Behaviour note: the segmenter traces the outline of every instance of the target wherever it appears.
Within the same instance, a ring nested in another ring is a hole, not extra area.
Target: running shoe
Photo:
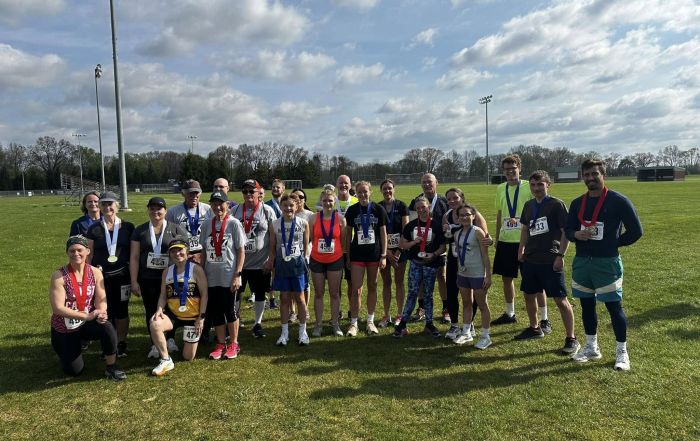
[[[343,337],[344,335],[344,334],[339,324],[338,323],[334,323],[336,324],[333,324],[333,334],[338,337]]]
[[[269,301],[269,309],[274,310],[274,309],[278,309],[278,306],[274,297],[271,297]]]
[[[167,349],[169,353],[177,352],[180,350],[179,349],[174,339],[173,338],[169,338],[167,341]]]
[[[358,331],[358,327],[357,323],[351,323],[346,334],[347,337],[354,337],[357,335]]]
[[[373,321],[368,321],[366,327],[366,331],[368,335],[375,335],[379,333],[379,332]]]
[[[442,312],[442,318],[441,320],[443,324],[450,324],[451,322],[451,318],[449,314],[449,312],[445,307]]]
[[[415,322],[425,320],[425,311],[423,308],[419,308],[416,313],[415,315],[411,316],[410,320],[411,322]]]
[[[409,332],[405,327],[397,326],[394,331],[392,335],[392,337],[397,338],[401,338],[406,337],[409,333]]]
[[[540,328],[544,334],[551,334],[552,330],[551,322],[548,320],[541,320],[539,324]]]
[[[248,303],[254,303],[255,301],[255,297],[254,293],[251,293],[250,297],[247,300]]]
[[[255,338],[262,338],[266,336],[262,326],[258,323],[259,324],[255,324],[252,330],[252,332]]]
[[[156,359],[160,358],[160,354],[158,350],[155,345],[152,345],[152,346],[147,356],[147,358],[152,358]]]
[[[476,338],[477,334],[474,326],[473,323],[470,326],[470,332],[472,337],[475,338]]]
[[[226,350],[227,349],[225,344],[219,343],[217,341],[215,348],[209,355],[209,359],[216,360],[220,360],[223,356],[223,355]]]
[[[424,332],[430,335],[434,338],[439,338],[441,335],[440,331],[438,330],[432,322],[427,322],[424,329]]]
[[[528,326],[520,333],[513,337],[516,340],[520,340],[540,338],[544,338],[544,333],[540,327],[532,328]]]
[[[380,328],[384,328],[388,327],[391,322],[392,321],[390,316],[384,315],[381,320],[378,324],[377,326]]]
[[[576,353],[580,348],[580,344],[576,338],[575,337],[571,338],[566,337],[564,345],[562,349],[561,348],[561,353],[565,355],[572,355]]]
[[[174,369],[174,364],[171,357],[166,360],[161,358],[158,365],[151,371],[151,375],[156,376],[164,376],[168,372]]]
[[[116,363],[111,365],[107,365],[105,371],[105,375],[109,378],[115,381],[121,381],[127,378],[126,374]]]
[[[127,345],[125,341],[120,341],[122,342],[118,342],[117,351],[117,357],[119,358],[123,358],[127,356],[128,355],[127,350]]]
[[[322,324],[319,323],[315,325],[312,334],[313,337],[321,337],[322,335]]]
[[[309,344],[309,337],[306,331],[305,330],[301,331],[300,329],[298,341],[299,346],[308,346]]]
[[[222,358],[225,359],[232,359],[237,358],[237,357],[240,352],[240,347],[238,343],[234,342],[233,342],[229,344],[228,344]]]
[[[289,339],[288,336],[288,334],[283,333],[278,339],[276,343],[276,345],[282,347],[286,347]]]
[[[445,339],[452,340],[454,341],[460,334],[460,329],[458,325],[453,324],[446,333],[445,335]]]
[[[492,340],[488,334],[482,334],[478,341],[474,346],[474,347],[478,349],[483,350],[487,348],[492,344]]]
[[[626,350],[622,350],[618,349],[616,353],[616,361],[614,365],[614,370],[619,371],[630,371],[630,362],[628,354]]]
[[[394,317],[394,324],[395,328],[397,325],[398,327],[401,322],[402,315],[400,314],[398,314],[398,315]]]
[[[583,347],[584,348],[571,356],[572,360],[583,363],[590,361],[602,359],[602,355],[597,345],[592,345],[588,343]]]
[[[508,313],[503,313],[501,316],[494,320],[489,323],[493,326],[495,325],[510,324],[518,322],[514,313],[512,316],[507,314]]]
[[[465,344],[473,341],[473,337],[469,331],[465,332],[463,332],[458,335],[453,341],[455,344],[459,345],[463,345]]]

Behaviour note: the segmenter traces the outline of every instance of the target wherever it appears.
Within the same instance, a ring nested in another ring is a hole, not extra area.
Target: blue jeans
[[[408,280],[408,297],[406,301],[402,315],[402,321],[407,322],[418,298],[419,288],[422,283],[423,289],[423,295],[426,323],[431,323],[433,320],[433,293],[437,272],[437,268],[433,268],[423,265],[419,265],[411,261],[409,269]]]

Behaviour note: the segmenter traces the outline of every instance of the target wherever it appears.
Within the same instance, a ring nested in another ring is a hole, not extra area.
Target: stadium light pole
[[[102,143],[101,136],[101,125],[99,103],[98,84],[97,79],[102,77],[102,71],[101,64],[97,64],[94,71],[95,81],[96,105],[97,114],[98,136],[99,146],[101,165],[101,180],[102,192],[106,191],[106,183],[105,176],[104,159]]]
[[[193,135],[189,135],[188,138],[191,142],[191,148],[190,153],[192,153],[193,155],[194,151],[193,147],[194,145],[194,140],[198,138],[197,136]]]
[[[125,164],[125,158],[123,146],[123,134],[121,116],[121,102],[119,89],[118,72],[117,37],[116,21],[114,9],[114,0],[110,0],[110,11],[113,55],[113,62],[115,93],[115,104],[117,128],[120,186],[121,211],[131,211],[128,206],[127,188]]]
[[[490,184],[490,168],[489,155],[488,132],[488,103],[492,101],[493,95],[489,95],[479,99],[479,104],[485,105],[485,121],[486,133],[485,131],[486,137],[486,174],[487,172],[486,181],[487,185]]]
[[[81,198],[84,192],[83,179],[82,154],[82,147],[80,144],[80,138],[84,137],[87,135],[83,133],[73,133],[72,136],[77,138],[79,157],[80,184],[80,194]]]

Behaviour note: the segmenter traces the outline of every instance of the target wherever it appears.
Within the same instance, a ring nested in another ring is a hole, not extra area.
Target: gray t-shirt
[[[477,236],[477,231],[484,232],[478,226],[472,226],[467,237],[467,231],[462,228],[453,233],[454,237],[453,255],[457,258],[458,266],[458,275],[464,277],[477,278],[481,278],[485,277],[486,272],[484,263],[481,254],[481,246]],[[460,255],[464,251],[464,262],[461,262]],[[466,245],[466,251],[464,248]]]
[[[244,232],[247,238],[245,245],[245,256],[244,269],[262,269],[267,261],[269,256],[269,239],[268,222],[273,222],[276,218],[273,208],[261,202],[257,210],[246,209],[244,204],[237,206],[231,214],[242,223],[245,230],[245,223],[243,219],[244,210],[248,221],[252,215],[252,221],[249,232]],[[255,215],[253,216],[253,211],[255,211]]]
[[[197,207],[187,210],[184,203],[178,204],[169,208],[166,214],[167,221],[178,225],[187,231],[189,240],[189,252],[197,252],[201,251],[203,247],[199,240],[202,224],[209,220],[212,216],[211,208],[208,204],[199,202]],[[198,212],[199,214],[196,227],[193,232],[188,219],[188,214],[194,225],[194,222]]]
[[[241,223],[236,219],[229,215],[223,237],[221,252],[221,256],[217,256],[212,237],[212,219],[202,224],[200,237],[204,250],[205,271],[209,287],[229,287],[234,276],[237,264],[237,250],[244,246],[246,240]],[[221,222],[217,219],[214,224],[217,236],[221,229]]]

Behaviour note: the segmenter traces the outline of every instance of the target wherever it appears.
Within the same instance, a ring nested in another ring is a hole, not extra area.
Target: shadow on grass
[[[629,317],[629,326],[634,328],[639,327],[651,322],[660,321],[673,321],[690,317],[696,317],[700,316],[700,306],[695,305],[688,303],[675,303],[651,309],[639,314]]]

